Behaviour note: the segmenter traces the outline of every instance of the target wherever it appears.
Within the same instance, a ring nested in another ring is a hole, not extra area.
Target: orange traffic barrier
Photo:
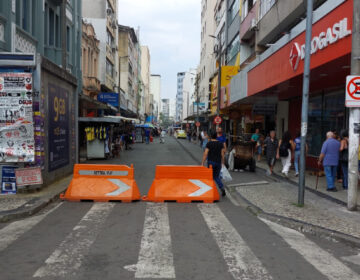
[[[60,195],[60,198],[64,200],[75,201],[89,201],[102,202],[115,201],[130,202],[140,200],[140,193],[137,185],[134,179],[134,169],[132,164],[131,167],[124,165],[101,165],[79,164],[74,165],[74,173],[73,178],[68,188],[65,193]]]
[[[178,202],[182,203],[199,202],[211,203],[219,200],[219,194],[212,176],[212,169],[201,166],[156,166],[156,171],[155,178],[151,186],[147,196],[143,197],[143,200],[157,202]]]

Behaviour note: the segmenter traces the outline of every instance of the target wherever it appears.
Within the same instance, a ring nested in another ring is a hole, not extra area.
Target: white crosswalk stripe
[[[107,217],[111,212],[114,206],[114,203],[95,203],[92,207],[73,229],[72,231],[45,262],[45,265],[39,268],[32,277],[38,277],[59,276],[71,279],[71,277],[80,267],[85,256],[97,237],[100,230]]]
[[[265,223],[275,232],[279,235],[294,249],[299,253],[312,265],[321,273],[331,280],[343,279],[352,280],[359,280],[360,276],[349,268],[344,264],[329,253],[307,238],[301,233],[295,230],[287,228],[262,218],[260,219]]]
[[[171,242],[169,222],[168,211],[167,204],[147,203],[146,214],[145,218],[140,250],[137,264],[125,267],[126,269],[135,271],[135,278],[169,278],[167,279],[175,278],[175,270],[173,262],[173,256]]]
[[[59,204],[50,210],[43,214],[38,215],[34,216],[21,220],[13,222],[8,225],[0,230],[0,251],[4,250],[6,248],[15,241],[21,236],[25,233],[31,229],[40,222],[48,215],[62,205],[62,203],[59,203]]]
[[[262,264],[247,245],[240,235],[216,204],[199,204],[198,206],[210,230],[213,235],[234,279],[259,279],[266,280],[272,278]]]

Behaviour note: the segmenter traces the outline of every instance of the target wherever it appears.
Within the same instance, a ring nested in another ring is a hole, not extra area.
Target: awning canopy
[[[100,109],[111,110],[116,112],[119,110],[113,106],[110,105],[99,101],[91,98],[89,96],[82,94],[79,95],[80,102],[82,102],[86,103],[86,108],[89,109]]]
[[[127,118],[120,116],[105,116],[103,117],[79,117],[78,120],[80,122],[88,122],[109,123],[113,123],[118,124],[122,122],[120,121],[124,121],[139,122],[139,120],[137,119],[133,119]]]

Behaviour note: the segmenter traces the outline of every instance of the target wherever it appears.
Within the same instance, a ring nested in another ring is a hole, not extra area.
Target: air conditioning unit
[[[254,31],[257,31],[258,29],[257,21],[254,17],[251,21],[250,25],[250,29]]]

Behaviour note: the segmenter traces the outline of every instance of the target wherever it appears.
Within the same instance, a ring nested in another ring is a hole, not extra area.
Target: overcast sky
[[[199,62],[200,48],[200,32],[201,0],[118,0],[118,18],[119,24],[130,26],[134,28],[140,27],[140,44],[149,46],[151,58],[151,74],[160,74],[162,77],[162,87],[161,98],[175,98],[176,94],[176,76],[177,72],[187,71],[191,68],[196,68]]]

